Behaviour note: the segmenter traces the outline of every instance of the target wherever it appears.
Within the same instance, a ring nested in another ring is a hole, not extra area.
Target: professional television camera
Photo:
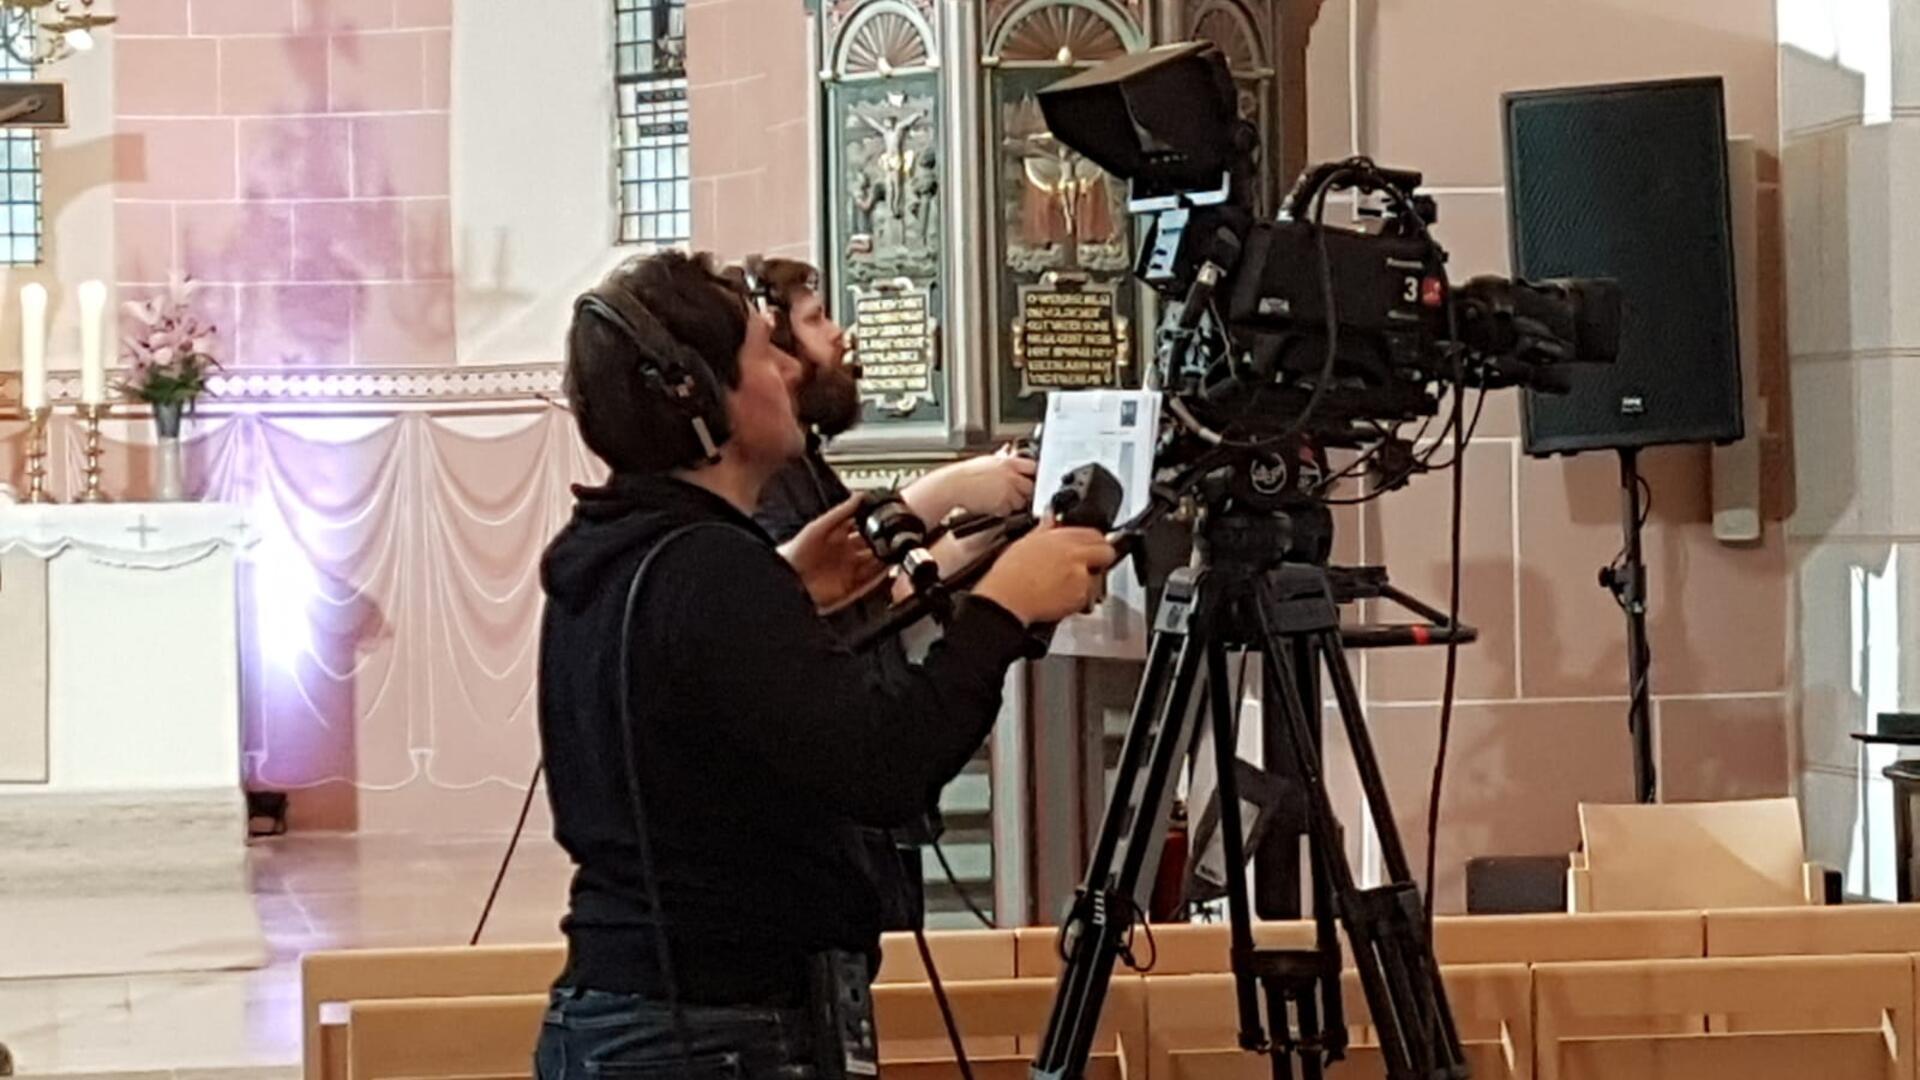
[[[1309,169],[1273,220],[1258,220],[1253,205],[1259,146],[1254,128],[1239,117],[1234,83],[1217,48],[1192,42],[1121,57],[1041,91],[1039,105],[1056,139],[1126,182],[1143,241],[1134,273],[1164,300],[1147,386],[1162,391],[1167,414],[1149,507],[1117,532],[1149,586],[1165,583],[1143,677],[1090,867],[1062,929],[1060,989],[1031,1073],[1037,1078],[1083,1076],[1111,976],[1147,903],[1181,764],[1192,750],[1195,688],[1204,684],[1218,807],[1240,808],[1236,691],[1227,678],[1230,652],[1261,657],[1264,766],[1279,797],[1261,843],[1252,893],[1264,918],[1299,918],[1303,884],[1310,885],[1316,944],[1308,950],[1254,947],[1241,814],[1213,811],[1227,908],[1241,1047],[1271,1055],[1275,1077],[1315,1077],[1347,1051],[1337,931],[1345,930],[1390,1080],[1459,1078],[1469,1075],[1430,945],[1428,910],[1401,843],[1345,648],[1438,642],[1449,645],[1447,703],[1451,704],[1455,646],[1473,636],[1458,620],[1459,468],[1469,424],[1461,402],[1468,390],[1564,389],[1561,364],[1611,361],[1617,345],[1621,300],[1612,282],[1523,282],[1482,276],[1455,290],[1431,231],[1436,205],[1416,192],[1422,178],[1357,158]],[[1381,569],[1333,570],[1329,491],[1364,465],[1379,492],[1428,467],[1449,433],[1455,453],[1454,593],[1445,616],[1389,587]],[[1358,886],[1321,772],[1319,702],[1323,673],[1334,696],[1379,841],[1387,882],[1371,889]],[[1338,605],[1373,596],[1397,600],[1427,620],[1409,627],[1342,627]],[[1327,196],[1340,190],[1379,203],[1374,231],[1324,225]],[[1139,557],[1157,526],[1190,533],[1194,557],[1156,568]],[[1451,390],[1451,419],[1426,451],[1400,425],[1434,418]],[[1327,465],[1327,447],[1352,448],[1357,460],[1336,473]],[[1308,876],[1301,875],[1300,839],[1307,840]]]
[[[1620,299],[1612,282],[1569,280],[1531,283],[1483,275],[1454,290],[1446,276],[1446,255],[1428,232],[1437,214],[1433,199],[1415,193],[1422,176],[1357,158],[1313,167],[1300,177],[1275,220],[1256,220],[1252,205],[1258,136],[1238,115],[1233,82],[1219,50],[1205,43],[1184,43],[1120,58],[1041,91],[1040,107],[1056,139],[1129,184],[1129,206],[1144,228],[1135,275],[1167,300],[1156,338],[1155,380],[1199,422],[1224,437],[1308,433],[1334,444],[1369,441],[1380,425],[1434,415],[1442,387],[1564,389],[1563,363],[1611,361],[1618,336]],[[1344,190],[1382,201],[1380,229],[1369,232],[1323,225],[1327,195]]]

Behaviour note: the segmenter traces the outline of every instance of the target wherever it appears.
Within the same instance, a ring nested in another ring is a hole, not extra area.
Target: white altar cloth
[[[0,746],[0,849],[9,852],[0,882],[0,979],[257,966],[267,957],[248,883],[239,691],[238,556],[252,541],[242,509],[224,504],[0,505]],[[103,917],[116,927],[112,935],[97,932]]]
[[[28,665],[43,652],[44,699],[31,701],[31,689],[7,685],[0,695],[0,746],[22,746],[21,727],[43,726],[47,755],[39,784],[44,791],[237,790],[240,782],[239,659],[236,578],[238,552],[251,542],[241,509],[224,504],[0,505],[0,604],[44,613],[44,642],[36,649],[31,628],[12,631],[13,647],[24,649]],[[36,770],[0,763],[0,799],[17,792]],[[32,681],[21,664],[10,683]]]

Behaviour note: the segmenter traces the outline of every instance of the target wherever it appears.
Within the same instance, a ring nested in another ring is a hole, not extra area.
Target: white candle
[[[48,404],[46,384],[46,315],[48,296],[46,288],[38,283],[29,283],[21,289],[22,325],[22,404],[29,410],[43,408]]]
[[[107,298],[107,287],[102,281],[90,280],[79,286],[78,293],[82,349],[82,403],[89,405],[105,404],[107,391],[106,364],[103,346],[104,320]]]

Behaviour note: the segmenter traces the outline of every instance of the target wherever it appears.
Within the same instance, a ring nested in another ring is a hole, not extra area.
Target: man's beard
[[[797,391],[797,409],[800,422],[825,438],[832,438],[854,427],[861,419],[862,407],[857,380],[843,365],[830,368],[809,364],[807,375]]]

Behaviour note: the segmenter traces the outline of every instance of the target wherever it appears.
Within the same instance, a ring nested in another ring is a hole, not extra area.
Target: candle
[[[82,403],[95,406],[106,402],[106,366],[103,348],[104,315],[108,289],[102,281],[90,280],[82,284],[78,290],[82,351]]]
[[[22,404],[29,410],[44,408],[48,404],[46,384],[46,314],[48,295],[44,286],[37,283],[29,283],[21,289],[22,325]]]

